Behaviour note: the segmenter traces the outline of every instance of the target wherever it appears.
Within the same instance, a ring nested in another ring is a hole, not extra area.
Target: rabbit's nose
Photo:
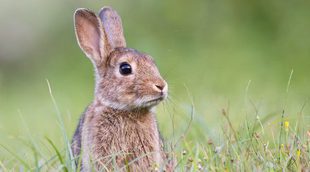
[[[155,85],[159,90],[163,90],[164,86],[162,85]]]
[[[166,92],[167,90],[167,86],[166,82],[162,82],[154,84],[154,86],[153,86],[156,91],[161,92]]]

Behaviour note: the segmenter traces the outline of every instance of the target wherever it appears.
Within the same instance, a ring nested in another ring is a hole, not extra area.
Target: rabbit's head
[[[74,16],[75,20],[75,30],[77,39],[81,49],[90,59],[94,65],[96,73],[96,77],[95,100],[105,105],[116,109],[129,110],[144,108],[150,108],[156,105],[167,97],[168,86],[166,82],[161,76],[152,58],[148,55],[126,47],[121,20],[117,12],[109,7],[103,7],[100,11],[98,16],[91,11],[86,9],[77,9]]]

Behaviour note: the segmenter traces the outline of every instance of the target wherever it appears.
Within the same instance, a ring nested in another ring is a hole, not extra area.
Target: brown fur
[[[116,154],[115,159],[119,168],[123,167],[126,163],[129,163],[137,158],[141,158],[139,160],[134,162],[130,167],[133,171],[149,171],[152,165],[160,165],[163,160],[160,154],[162,153],[163,147],[159,137],[155,119],[152,113],[146,110],[142,110],[138,112],[128,112],[95,105],[94,107],[90,107],[86,113],[87,114],[82,132],[82,144],[85,148],[90,145],[95,145],[88,150],[92,153],[92,161],[95,161],[96,169],[103,168],[100,164],[104,164],[109,169],[113,169],[113,162],[111,157],[103,157],[106,156]]]
[[[120,18],[114,10],[108,7],[104,7],[100,12],[98,17],[92,12],[86,9],[78,9],[75,14],[75,27],[77,39],[81,48],[94,64],[96,75],[95,97],[93,102],[86,110],[81,118],[73,138],[72,145],[73,156],[81,158],[82,171],[101,170],[113,170],[150,171],[154,166],[163,167],[166,160],[162,141],[159,134],[153,107],[167,97],[167,84],[162,78],[155,64],[150,56],[126,47],[125,39],[123,35],[123,30]],[[132,74],[124,76],[119,71],[120,63],[127,62],[132,68]]]

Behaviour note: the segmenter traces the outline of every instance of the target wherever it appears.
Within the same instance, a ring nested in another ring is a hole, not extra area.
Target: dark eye
[[[122,75],[128,75],[132,73],[132,69],[130,65],[131,64],[126,63],[128,62],[124,62],[120,64],[120,66],[119,70]]]

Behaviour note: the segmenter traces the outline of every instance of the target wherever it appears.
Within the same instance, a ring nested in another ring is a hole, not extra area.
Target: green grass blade
[[[68,170],[60,153],[60,152],[52,141],[47,137],[46,138],[46,139],[48,142],[53,148],[54,149],[57,156],[60,162],[63,167],[63,170],[66,172],[68,172]]]

